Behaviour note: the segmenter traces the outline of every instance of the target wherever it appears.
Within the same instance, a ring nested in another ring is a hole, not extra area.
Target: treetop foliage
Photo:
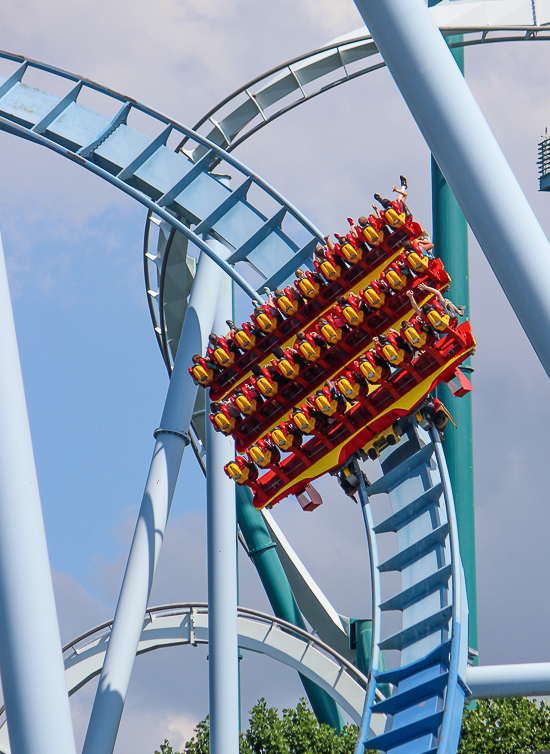
[[[541,703],[523,698],[478,701],[473,709],[465,709],[462,725],[458,754],[533,754],[550,748],[550,708],[545,701]],[[340,736],[329,726],[319,724],[306,701],[302,698],[295,709],[283,709],[282,716],[262,698],[251,711],[248,729],[240,736],[240,754],[353,754],[358,730],[355,725],[346,726]],[[175,752],[167,739],[154,754],[209,754],[209,716],[197,724],[194,737],[186,743],[182,753]]]
[[[474,709],[466,709],[463,717],[460,742],[458,754],[531,754],[550,749],[550,708],[543,699],[540,705],[537,701],[524,698],[479,700]]]
[[[251,711],[248,729],[240,736],[240,754],[353,754],[357,732],[356,725],[346,726],[340,736],[328,725],[320,725],[303,697],[295,709],[283,709],[281,718],[276,708],[267,706],[266,700],[262,697]],[[186,743],[182,754],[209,754],[209,721],[208,716],[196,726],[194,737]],[[155,754],[180,754],[173,750],[170,743],[166,740]]]

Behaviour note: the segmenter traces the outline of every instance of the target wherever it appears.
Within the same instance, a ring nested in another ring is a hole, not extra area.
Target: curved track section
[[[218,146],[186,127],[126,96],[68,72],[6,52],[0,52],[0,61],[14,68],[6,78],[0,78],[0,129],[42,145],[86,168],[134,198],[210,257],[252,298],[259,298],[255,288],[274,287],[286,281],[296,268],[307,261],[322,234],[302,214],[262,179]],[[173,151],[183,136],[205,149],[196,162],[183,152]],[[227,261],[222,261],[203,240],[209,234],[232,250]],[[31,83],[38,70],[49,85],[38,89]],[[150,299],[158,297],[159,291],[148,290]],[[230,188],[227,171],[231,171],[234,188]],[[214,166],[223,171],[214,174]]]
[[[386,66],[367,28],[363,27],[335,40],[330,44],[289,60],[246,83],[215,106],[195,124],[193,129],[230,152],[253,134],[292,109],[340,85]],[[429,8],[445,37],[464,35],[462,40],[449,42],[452,48],[508,41],[550,40],[550,29],[542,24],[550,23],[550,9],[539,1],[539,11],[537,19],[533,21],[531,5],[521,1],[504,4],[501,0],[472,3],[467,0],[452,0]],[[177,148],[198,159],[204,154],[201,146],[192,148],[188,140],[184,139]]]
[[[355,754],[363,754],[365,748],[388,752],[415,754],[455,754],[458,744],[464,699],[467,689],[465,682],[468,653],[468,615],[453,499],[444,455],[437,431],[420,427],[414,418],[403,421],[404,434],[399,444],[381,454],[383,476],[371,485],[360,490],[370,546],[373,587],[373,628],[372,665],[362,724]],[[368,732],[378,715],[389,716],[384,734],[368,737]],[[382,701],[377,701],[374,692],[383,684],[391,684],[394,692]],[[378,552],[387,552],[391,540],[397,544],[397,551],[380,562]],[[380,669],[378,659],[383,652],[394,667],[390,670]],[[400,574],[400,580],[392,576],[384,583],[385,574]],[[400,628],[395,632],[395,615],[399,617]],[[380,495],[388,496],[391,512],[388,516],[388,498],[380,500]]]
[[[321,640],[294,625],[257,611],[240,607],[238,617],[239,647],[271,657],[296,670],[322,688],[348,713],[354,722],[359,723],[364,703],[366,678],[358,669]],[[138,655],[169,646],[208,644],[208,607],[206,603],[184,603],[156,607],[148,610],[138,648]],[[63,647],[67,686],[71,696],[100,673],[103,663],[113,621],[99,625]],[[9,753],[5,715],[2,707],[0,711],[0,752]],[[385,720],[381,718],[375,722],[380,727],[373,729],[382,732]]]
[[[246,83],[215,106],[196,123],[193,130],[229,152],[258,131],[294,108],[338,86],[386,66],[371,36],[364,28],[352,32],[323,47],[287,61]],[[473,3],[469,0],[443,0],[430,10],[445,37],[462,35],[462,39],[451,41],[451,48],[514,41],[550,41],[550,28],[542,24],[550,23],[550,7],[546,0],[531,3],[524,0],[487,0]],[[175,356],[185,312],[187,296],[185,284],[178,275],[178,270],[183,270],[183,248],[187,242],[169,225],[162,223],[155,239],[152,232],[160,221],[149,212],[145,230],[145,279],[153,324],[164,361],[170,374]],[[206,153],[206,148],[186,137],[176,147],[194,161],[200,160]]]

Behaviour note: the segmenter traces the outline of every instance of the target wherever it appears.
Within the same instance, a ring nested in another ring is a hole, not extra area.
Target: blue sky
[[[112,615],[165,395],[168,379],[151,327],[143,283],[142,248],[145,209],[75,165],[33,145],[0,133],[0,228],[6,254],[62,634],[65,640]],[[203,112],[254,75],[361,25],[354,5],[347,0],[269,4],[249,1],[156,3],[99,0],[92,8],[83,2],[5,3],[0,47],[69,69],[124,92],[192,125]],[[471,246],[472,322],[479,346],[474,362],[474,414],[480,646],[482,662],[549,660],[545,630],[548,617],[548,570],[546,469],[550,429],[548,382],[473,238]],[[428,151],[386,70],[377,72],[329,93],[283,117],[247,142],[236,154],[328,232],[346,228],[346,216],[362,214],[375,190],[387,194],[401,172],[409,177],[411,209],[429,227],[430,184]],[[467,50],[467,79],[547,234],[550,196],[537,193],[536,145],[550,119],[546,46],[522,43]],[[291,499],[278,506],[274,515],[339,612],[357,617],[369,615],[367,556],[357,509],[330,483],[322,483],[326,504],[315,514],[303,514]],[[158,652],[138,660],[117,751],[150,752],[168,735],[178,747],[206,709],[206,663],[201,649]],[[204,484],[191,453],[186,453],[152,602],[204,599]],[[274,705],[294,704],[301,690],[294,675],[254,657],[243,662],[245,709],[263,692]],[[266,603],[249,564],[242,559],[242,604],[266,609]],[[76,737],[81,741],[93,691],[91,687],[73,697]],[[269,668],[269,686],[259,682]]]

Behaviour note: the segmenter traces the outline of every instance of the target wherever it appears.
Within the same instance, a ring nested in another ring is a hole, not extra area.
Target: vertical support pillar
[[[196,397],[197,389],[188,375],[192,354],[205,352],[208,336],[211,332],[222,281],[227,277],[217,264],[205,255],[201,254],[187,310],[160,426],[155,432],[156,442],[113,624],[83,749],[83,754],[112,754],[118,731],[148,602],[184,450],[189,441],[187,434]],[[227,250],[220,242],[210,239],[206,241],[222,259],[227,256]]]
[[[456,399],[445,386],[439,386],[436,391],[438,398],[444,402],[457,423],[457,429],[450,427],[443,442],[454,496],[459,536],[461,557],[464,569],[469,607],[469,646],[478,651],[476,559],[475,544],[475,518],[473,460],[472,394]],[[432,202],[433,238],[436,253],[442,260],[452,280],[451,297],[456,303],[465,306],[465,317],[470,317],[468,241],[468,226],[464,216],[435,160],[432,155]],[[456,64],[464,75],[464,47],[451,49]],[[462,40],[461,36],[446,37],[448,45]],[[466,372],[472,371],[469,358],[461,368]],[[429,5],[437,4],[430,0]]]
[[[76,754],[64,671],[59,631],[31,437],[2,243],[0,238],[0,611],[0,668],[12,754]]]
[[[237,530],[235,484],[224,472],[224,465],[234,458],[234,447],[231,439],[215,431],[211,423],[206,422],[207,498],[207,546],[209,625],[209,701],[210,723],[210,754],[239,754],[239,689],[237,607]],[[214,322],[214,332],[226,332],[225,320],[230,318],[232,313],[232,290],[230,278],[225,277],[221,286]]]

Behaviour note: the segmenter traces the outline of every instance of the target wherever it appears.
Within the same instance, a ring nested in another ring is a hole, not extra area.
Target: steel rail
[[[381,580],[379,568],[380,562],[378,552],[378,546],[374,529],[374,522],[368,492],[359,462],[354,460],[354,472],[358,477],[359,485],[358,490],[364,521],[369,552],[369,559],[371,575],[372,610],[372,623],[371,646],[367,691],[365,696],[364,707],[355,747],[355,754],[363,754],[366,745],[372,714],[372,707],[376,693],[384,698],[377,686],[377,675],[379,670],[380,658],[381,618]]]
[[[265,82],[288,69],[295,74],[291,67],[324,54],[337,53],[341,56],[341,51],[362,43],[375,43],[370,33],[352,39],[326,45],[286,61],[259,75],[234,91],[218,103],[199,119],[193,127],[195,132],[210,121],[214,125],[213,117],[228,104],[245,93],[253,99],[256,95],[249,92],[252,87]],[[550,27],[529,25],[496,26],[484,26],[472,27],[440,28],[444,36],[481,34],[480,38],[463,40],[450,43],[448,47],[455,48],[499,42],[518,41],[542,41],[550,39]],[[342,84],[386,66],[383,61],[349,74],[345,63],[333,68],[329,73],[342,68],[346,74],[339,79],[330,83],[311,93],[304,92],[302,97],[271,115],[267,115],[263,107],[264,118],[242,137],[231,139],[225,149],[230,152],[254,133],[282,115],[309,100]],[[525,32],[520,36],[503,36],[495,38],[489,36],[496,32]],[[239,128],[239,132],[260,114],[260,109],[247,123]],[[186,136],[176,149],[181,151],[188,140]],[[376,51],[369,53],[368,58],[380,52]]]
[[[451,578],[452,610],[451,649],[449,667],[449,680],[446,689],[443,720],[441,726],[440,738],[441,754],[454,754],[450,733],[452,725],[456,721],[457,711],[457,692],[459,684],[459,669],[461,637],[462,612],[464,607],[462,603],[462,565],[458,533],[458,528],[451,484],[447,464],[438,431],[432,426],[430,433],[440,473],[449,529],[452,574]],[[463,695],[460,716],[462,712],[464,696]]]
[[[237,170],[245,177],[249,179],[282,207],[305,229],[316,239],[322,242],[323,236],[320,230],[312,223],[290,202],[256,173],[212,141],[159,111],[149,107],[123,94],[85,78],[44,63],[5,51],[0,51],[0,57],[15,62],[19,62],[24,69],[20,76],[20,80],[28,68],[36,68],[55,75],[67,80],[76,82],[124,103],[128,108],[125,119],[133,108],[153,118],[159,123],[192,140],[214,156],[213,160],[217,163],[223,161]],[[99,144],[76,151],[70,150],[42,134],[2,116],[0,122],[2,129],[9,133],[16,135],[46,147],[86,168],[138,201],[181,233],[218,264],[245,292],[253,300],[262,299],[261,295],[230,265],[210,250],[201,238],[172,214],[140,191],[130,186],[123,180],[96,165],[82,153],[89,151],[93,155]],[[102,138],[108,138],[108,134],[104,134]],[[211,163],[207,171],[212,169]]]
[[[222,269],[225,273],[229,275],[252,300],[258,300],[260,295],[233,267],[223,260],[198,236],[168,211],[157,205],[154,201],[138,190],[125,183],[97,165],[60,145],[5,118],[0,116],[0,129],[45,147],[76,163],[105,180],[151,210],[184,235]]]
[[[256,173],[230,154],[220,146],[190,128],[159,111],[144,104],[124,94],[72,73],[41,62],[5,51],[0,50],[0,57],[14,61],[26,63],[30,66],[59,76],[75,82],[82,82],[87,86],[99,92],[110,96],[156,119],[217,154],[222,160],[252,179],[255,184],[262,188],[273,198],[286,207],[289,212],[320,241],[324,240],[321,231],[312,223],[291,203],[287,200],[273,187]],[[88,161],[81,156],[67,150],[63,150],[70,153],[72,159],[81,165]],[[23,128],[30,140],[38,134]],[[17,125],[10,121],[1,117],[2,122],[12,125]],[[154,207],[149,207],[165,219],[161,212],[156,212]],[[234,276],[235,282],[239,281]]]
[[[151,288],[151,283],[149,271],[149,256],[150,224],[153,213],[150,209],[147,214],[147,218],[144,231],[144,252],[143,256],[145,285],[146,289],[146,297],[150,315],[153,325],[155,336],[170,377],[171,370],[166,363],[166,359],[164,356],[164,342],[161,327],[158,320],[153,302],[153,298],[150,294]]]

